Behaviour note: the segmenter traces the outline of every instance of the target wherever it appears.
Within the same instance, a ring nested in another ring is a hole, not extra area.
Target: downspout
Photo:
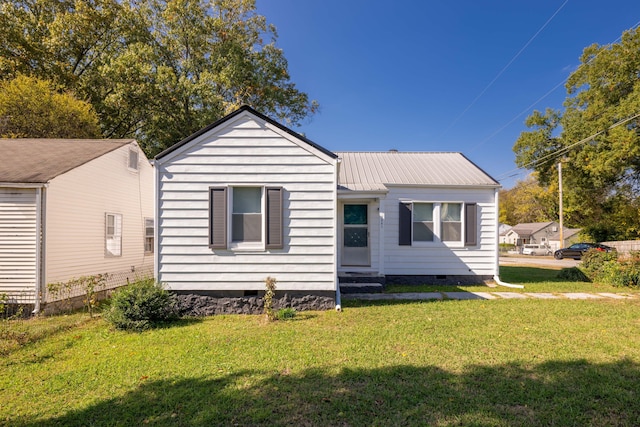
[[[499,277],[499,213],[499,190],[497,187],[494,191],[496,216],[496,241],[495,264],[495,273],[493,277],[494,282],[498,285],[510,288],[524,289],[524,285],[520,285],[503,282]]]
[[[45,192],[47,184],[44,184],[36,189],[36,195],[36,279],[34,305],[33,315],[39,314],[41,310],[41,303],[45,296],[46,260],[46,232],[45,228],[46,220],[46,194]]]

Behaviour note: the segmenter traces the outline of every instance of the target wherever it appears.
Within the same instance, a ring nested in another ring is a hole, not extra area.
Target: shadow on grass
[[[495,366],[472,366],[462,372],[450,372],[434,367],[399,366],[373,370],[344,368],[339,374],[322,370],[307,370],[298,375],[287,372],[241,371],[212,379],[141,380],[137,389],[125,395],[102,401],[83,410],[68,412],[58,418],[42,419],[14,418],[10,424],[16,426],[70,426],[145,425],[208,426],[217,425],[268,426],[303,425],[307,426],[346,425],[524,425],[528,426],[565,425],[640,425],[640,409],[637,385],[640,381],[640,366],[633,361],[625,360],[607,364],[594,364],[578,360],[566,362],[553,362],[531,366],[517,363]]]
[[[500,266],[500,278],[507,283],[525,283],[548,282],[562,282],[567,280],[559,277],[560,270],[548,268],[538,267],[510,266]]]

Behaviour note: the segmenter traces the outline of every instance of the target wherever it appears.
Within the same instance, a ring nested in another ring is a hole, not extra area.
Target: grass
[[[223,316],[183,320],[165,328],[138,333],[116,331],[100,318],[89,319],[85,314],[0,323],[0,332],[9,340],[21,335],[21,342],[4,347],[0,360],[0,425],[23,426],[112,426],[116,425],[199,426],[221,425],[318,426],[424,425],[455,426],[640,425],[640,333],[640,300],[530,300],[448,301],[389,303],[345,302],[344,312],[300,312],[291,320],[267,323],[262,316]]]
[[[515,266],[500,266],[500,279],[505,282],[524,285],[524,289],[500,287],[491,288],[483,284],[473,285],[386,285],[385,293],[430,292],[448,292],[457,291],[478,292],[503,291],[512,292],[540,292],[549,293],[572,292],[602,292],[636,294],[640,294],[640,290],[634,289],[617,287],[589,282],[577,282],[567,281],[557,277],[560,270],[551,268]]]

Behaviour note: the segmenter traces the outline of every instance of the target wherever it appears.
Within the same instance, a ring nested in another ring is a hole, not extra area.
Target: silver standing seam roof
[[[342,191],[386,191],[388,185],[439,186],[437,187],[458,186],[501,187],[499,183],[463,155],[456,152],[390,152],[340,152],[336,153],[341,160],[338,185],[338,189]]]

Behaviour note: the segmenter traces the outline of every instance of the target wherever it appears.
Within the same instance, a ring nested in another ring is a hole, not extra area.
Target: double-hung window
[[[279,187],[247,186],[229,186],[227,187],[210,187],[209,192],[209,246],[213,249],[243,249],[252,250],[279,249],[283,247],[282,202],[283,189]]]
[[[440,228],[441,234],[441,240],[447,242],[461,242],[462,236],[462,203],[442,203],[440,206],[440,218],[441,224]]]
[[[437,242],[442,242],[448,245],[473,246],[477,245],[477,205],[473,203],[449,202],[399,202],[399,245],[428,245]]]
[[[144,253],[154,253],[154,220],[151,218],[145,218],[144,241]]]
[[[122,215],[120,214],[106,213],[105,218],[105,252],[106,256],[114,257],[118,257],[122,255]]]

